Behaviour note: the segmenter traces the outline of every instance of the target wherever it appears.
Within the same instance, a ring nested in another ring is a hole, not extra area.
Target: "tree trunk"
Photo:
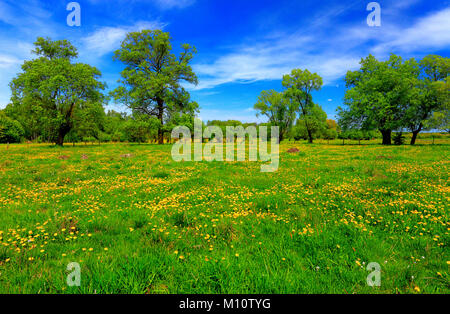
[[[62,147],[64,143],[64,138],[66,134],[63,130],[60,130],[58,134],[58,139],[57,137],[56,145],[60,146]]]
[[[158,144],[162,145],[163,143],[164,145],[164,139],[163,135],[164,136],[162,128],[159,128],[158,131]]]
[[[410,145],[415,145],[417,137],[419,133],[419,131],[414,131],[411,139]]]
[[[158,99],[157,102],[158,114],[158,118],[161,124],[158,130],[158,144],[160,144],[160,145],[164,144],[164,138],[163,127],[164,123],[163,119],[164,111],[164,102],[162,99]]]
[[[59,128],[58,135],[58,137],[56,141],[56,145],[60,146],[62,147],[64,143],[64,139],[66,135],[66,134],[70,132],[71,128],[69,125],[65,124]]]
[[[308,135],[308,141],[311,145],[313,143],[313,139],[311,129],[310,131],[309,127],[307,127]]]
[[[412,136],[410,145],[415,145],[416,140],[418,135],[421,131],[423,126],[421,125],[423,124],[420,124],[418,129],[412,132],[413,134],[413,136]]]
[[[382,134],[383,140],[382,145],[390,145],[392,144],[391,139],[391,135],[392,131],[390,130],[380,130],[380,131]]]

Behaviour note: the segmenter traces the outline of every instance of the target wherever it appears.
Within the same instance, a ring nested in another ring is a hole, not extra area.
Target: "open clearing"
[[[383,147],[379,145],[339,145],[337,140],[334,145],[281,144],[280,169],[274,173],[261,173],[259,162],[174,162],[170,156],[171,146],[114,144],[68,146],[61,148],[44,145],[0,145],[0,293],[385,293],[449,293],[449,158],[449,144]],[[81,287],[67,287],[66,267],[71,261],[81,264]],[[370,287],[366,284],[367,264],[375,261],[381,265],[381,287]],[[298,153],[286,153],[292,147],[300,148]]]

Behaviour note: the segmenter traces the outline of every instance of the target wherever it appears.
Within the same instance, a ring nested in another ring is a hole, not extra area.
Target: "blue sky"
[[[113,51],[119,47],[121,41],[129,31],[158,28],[171,33],[176,53],[183,42],[196,46],[198,52],[192,65],[199,78],[199,86],[187,86],[192,96],[201,106],[200,117],[204,120],[221,119],[236,119],[248,122],[258,121],[252,108],[260,92],[266,89],[282,90],[281,77],[294,68],[308,69],[322,76],[325,84],[322,90],[314,94],[314,100],[322,106],[330,118],[334,118],[337,106],[341,105],[345,90],[343,79],[347,71],[357,69],[360,59],[371,53],[381,59],[387,58],[391,52],[407,57],[419,58],[431,53],[450,57],[450,0],[381,0],[381,27],[368,27],[366,20],[369,13],[366,9],[369,0],[203,0],[77,0],[81,7],[81,27],[69,27],[66,22],[68,1],[58,0],[48,1],[26,0],[20,1],[0,0],[0,109],[9,102],[10,92],[8,84],[20,69],[23,60],[32,58],[33,43],[38,36],[48,36],[54,39],[68,39],[79,48],[79,61],[89,63],[99,68],[110,89],[115,87],[122,65],[112,60]],[[109,108],[121,111],[126,111],[121,105],[111,104]]]

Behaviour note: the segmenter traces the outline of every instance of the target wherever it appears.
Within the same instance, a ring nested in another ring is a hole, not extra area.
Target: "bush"
[[[22,126],[19,122],[8,117],[4,115],[0,115],[0,143],[19,143],[24,135],[24,130]]]
[[[130,119],[125,123],[124,128],[125,133],[128,141],[131,142],[143,143],[147,141],[148,141],[150,129],[149,131],[149,124],[144,121],[138,120],[134,120]]]
[[[111,140],[114,142],[124,142],[126,141],[126,137],[124,133],[119,131],[116,131],[116,133],[115,131],[113,135],[112,133]]]
[[[393,137],[393,141],[395,145],[403,145],[405,142],[405,137],[402,132],[397,132],[399,133],[395,133],[395,135]]]
[[[103,132],[100,132],[99,135],[99,141],[104,143],[106,142],[110,142],[112,137],[111,135]]]

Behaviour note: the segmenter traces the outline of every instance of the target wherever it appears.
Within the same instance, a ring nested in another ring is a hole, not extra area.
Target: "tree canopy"
[[[98,80],[101,75],[100,71],[94,67],[81,63],[71,63],[72,59],[78,56],[76,48],[66,40],[53,41],[48,38],[38,38],[33,53],[39,57],[23,63],[22,71],[10,84],[12,92],[12,104],[8,110],[17,112],[31,120],[35,127],[46,131],[49,140],[63,146],[65,136],[74,128],[74,120],[76,116],[80,116],[82,112],[94,107],[102,108],[104,97],[101,91],[106,86]]]
[[[122,43],[120,49],[115,52],[114,58],[123,62],[126,67],[121,73],[120,87],[116,88],[112,93],[115,101],[125,105],[134,111],[151,116],[157,117],[160,123],[158,130],[159,143],[163,144],[164,125],[169,118],[168,114],[172,112],[195,112],[199,105],[191,100],[189,94],[182,85],[183,82],[197,84],[198,80],[190,65],[195,53],[196,49],[188,44],[182,44],[182,51],[178,57],[173,54],[170,35],[159,30],[144,30],[140,32],[130,32]]]
[[[307,117],[310,116],[315,107],[312,97],[312,92],[320,90],[323,84],[322,78],[317,73],[312,73],[308,70],[294,69],[291,74],[283,76],[282,84],[287,90],[285,91],[286,97],[298,106],[300,117],[304,116],[304,121],[307,133],[308,133],[308,139],[309,143],[313,143],[313,131],[311,123]]]
[[[433,117],[440,117],[449,98],[448,78],[450,65],[449,58],[431,55],[424,58],[419,62],[413,59],[404,61],[401,57],[392,54],[387,61],[378,61],[374,56],[370,55],[362,60],[360,69],[356,71],[349,71],[345,78],[348,89],[345,94],[344,103],[347,107],[346,109],[338,108],[340,123],[345,130],[358,128],[364,130],[370,130],[376,128],[383,134],[383,144],[390,145],[392,131],[401,131],[406,128],[412,132],[411,145],[415,143],[418,134],[426,127],[430,127],[434,124],[427,122]],[[438,122],[433,125],[438,126]]]
[[[280,139],[278,140],[282,141],[288,133],[294,122],[296,115],[297,108],[298,106],[287,98],[284,93],[280,93],[273,90],[263,91],[259,97],[258,102],[254,105],[254,109],[258,111],[257,116],[262,115],[267,117],[271,125],[277,126],[280,128],[279,133]]]

